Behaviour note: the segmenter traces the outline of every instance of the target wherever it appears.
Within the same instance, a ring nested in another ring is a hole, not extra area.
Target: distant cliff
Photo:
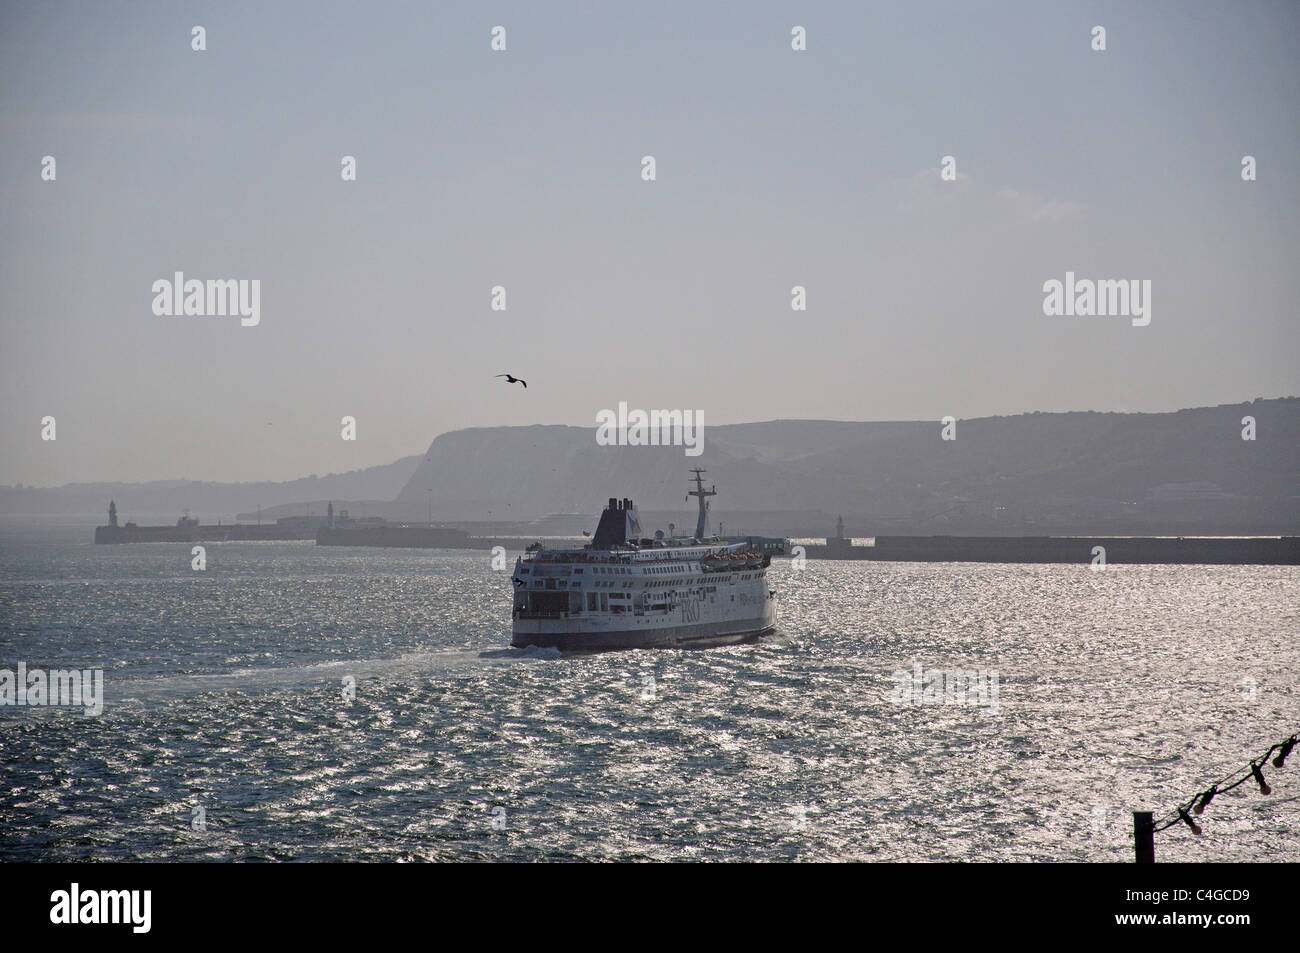
[[[820,536],[833,531],[835,514],[843,514],[849,535],[958,533],[1269,534],[1300,532],[1300,398],[1284,398],[1159,414],[1041,413],[957,421],[955,441],[942,441],[940,421],[866,422],[787,420],[705,427],[702,456],[687,457],[681,447],[603,447],[596,444],[594,427],[544,426],[477,428],[440,434],[425,453],[380,467],[280,483],[223,484],[174,481],[140,484],[79,484],[47,489],[0,487],[0,514],[94,516],[102,523],[109,499],[116,499],[121,520],[171,523],[186,506],[206,523],[263,507],[263,519],[306,511],[322,514],[327,499],[356,516],[383,516],[394,520],[530,521],[552,513],[583,513],[592,521],[608,496],[631,496],[656,523],[692,526],[694,509],[684,501],[689,467],[702,466],[719,488],[712,515],[730,530]],[[1256,440],[1240,439],[1245,415],[1256,420]]]
[[[405,504],[430,503],[440,512],[455,510],[465,519],[532,519],[551,512],[593,512],[609,496],[632,496],[644,510],[690,511],[684,503],[688,467],[703,466],[720,488],[714,514],[745,511],[818,511],[851,515],[850,532],[1020,532],[1035,526],[1058,533],[1071,527],[1200,532],[1295,532],[1299,526],[1297,476],[1300,472],[1300,398],[1283,398],[1157,414],[1093,413],[1038,413],[957,421],[955,441],[942,441],[939,421],[881,422],[779,421],[706,427],[701,457],[686,457],[681,447],[601,447],[592,427],[540,426],[467,429],[437,436],[397,499]],[[1242,440],[1242,417],[1256,419],[1256,440]]]

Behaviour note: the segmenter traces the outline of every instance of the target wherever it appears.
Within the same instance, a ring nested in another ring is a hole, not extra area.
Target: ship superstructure
[[[776,631],[775,591],[768,586],[767,571],[772,555],[787,552],[787,540],[753,536],[726,538],[708,535],[708,498],[716,494],[716,488],[704,489],[703,470],[695,469],[691,494],[698,499],[699,513],[694,537],[645,536],[633,500],[610,498],[590,544],[574,549],[544,548],[535,543],[517,560],[512,577],[514,590],[512,646],[553,647],[568,651],[595,651],[626,648],[710,647],[748,641]]]

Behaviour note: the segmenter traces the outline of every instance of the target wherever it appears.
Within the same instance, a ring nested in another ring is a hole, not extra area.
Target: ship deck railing
[[[602,551],[598,554],[593,554],[584,548],[568,549],[554,549],[549,547],[544,550],[523,553],[522,559],[527,562],[582,563],[625,563],[630,560],[630,554],[609,554]]]
[[[543,546],[541,550],[533,550],[531,554],[526,550],[525,555],[532,555],[539,552],[549,554],[569,554],[585,552],[588,544],[579,542],[562,542],[560,543],[548,543]]]

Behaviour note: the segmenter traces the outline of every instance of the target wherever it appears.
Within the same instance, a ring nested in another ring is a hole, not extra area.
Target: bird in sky
[[[527,382],[522,379],[513,376],[507,373],[503,374],[494,375],[497,377],[505,377],[508,383],[512,384],[517,383],[522,384],[525,389],[527,388]]]

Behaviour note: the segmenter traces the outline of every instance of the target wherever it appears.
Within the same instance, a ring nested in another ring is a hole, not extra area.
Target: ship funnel
[[[601,516],[597,529],[590,545],[592,549],[605,549],[642,537],[642,531],[633,501],[629,498],[609,498],[608,506]]]

